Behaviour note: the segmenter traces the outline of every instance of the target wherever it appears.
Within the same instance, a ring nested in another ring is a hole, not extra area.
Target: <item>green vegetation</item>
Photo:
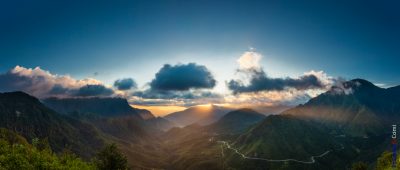
[[[33,140],[34,144],[30,145],[24,138],[6,129],[0,128],[0,170],[38,169],[47,169],[62,170],[66,169],[79,170],[85,170],[96,169],[94,164],[86,162],[79,158],[75,155],[67,152],[62,153],[61,155],[57,155],[51,151],[50,147],[43,147],[45,144],[44,140]],[[38,145],[39,146],[44,149],[39,149]]]
[[[90,162],[86,162],[74,154],[70,151],[66,150],[60,154],[57,154],[52,151],[46,139],[40,139],[36,138],[32,139],[32,144],[28,143],[25,138],[7,129],[0,128],[0,170],[38,169],[61,170],[71,169],[72,170],[92,170],[96,169],[101,170],[124,170],[128,169],[126,156],[122,155],[115,144],[106,145],[101,151],[97,153],[95,158]]]

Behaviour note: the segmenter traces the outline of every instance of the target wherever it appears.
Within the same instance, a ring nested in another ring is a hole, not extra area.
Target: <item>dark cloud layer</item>
[[[198,65],[194,63],[187,64],[180,64],[172,66],[173,65],[166,64],[157,72],[154,79],[149,83],[150,87],[145,90],[132,93],[133,96],[141,98],[141,100],[131,101],[136,104],[155,105],[175,105],[190,106],[198,104],[202,104],[207,103],[214,100],[220,100],[221,96],[217,94],[211,92],[207,89],[213,88],[216,84],[216,81],[213,76],[208,69],[204,66]]]
[[[61,96],[59,95],[66,97],[95,97],[93,96],[101,97],[105,97],[110,96],[114,94],[114,92],[112,89],[108,88],[103,85],[97,84],[99,85],[91,85],[89,84],[81,87],[77,89],[66,88],[61,86],[57,84],[53,86],[53,87],[48,93],[49,96]]]
[[[74,89],[66,88],[59,84],[55,84],[48,93],[50,95],[68,95],[72,94],[76,92],[76,89]]]
[[[109,96],[113,94],[114,93],[113,90],[106,87],[102,85],[87,85],[78,89],[76,93],[73,95],[77,96],[82,97],[101,96]]]
[[[177,99],[175,98],[189,99],[208,98],[219,97],[219,96],[215,94],[208,91],[169,91],[161,90],[163,91],[158,90],[154,90],[148,89],[149,90],[134,92],[133,95],[136,96],[148,99]]]
[[[159,91],[145,90],[147,91],[140,92],[136,92],[132,95],[138,97],[145,99],[143,100],[132,100],[131,103],[142,105],[171,105],[188,106],[192,106],[200,104],[217,103],[221,101],[222,97],[223,96],[207,91],[199,90],[177,91]]]
[[[241,93],[253,92],[266,91],[281,91],[287,88],[294,88],[298,90],[315,89],[320,88],[324,88],[325,86],[316,76],[311,74],[302,76],[297,79],[289,78],[269,78],[263,70],[257,70],[253,69],[251,70],[246,70],[246,73],[250,75],[250,80],[249,85],[244,85],[242,81],[238,80],[232,80],[227,83],[229,89],[233,91],[234,94]]]
[[[156,75],[155,79],[150,82],[151,89],[156,90],[169,91],[167,90],[183,91],[191,89],[212,88],[216,85],[216,81],[213,76],[205,66],[194,64],[196,63],[191,63],[187,64],[181,64],[173,66],[166,63],[159,71]]]
[[[137,88],[137,85],[135,81],[131,78],[127,78],[123,79],[119,79],[114,82],[114,87],[115,87],[119,90],[128,90],[133,88]]]

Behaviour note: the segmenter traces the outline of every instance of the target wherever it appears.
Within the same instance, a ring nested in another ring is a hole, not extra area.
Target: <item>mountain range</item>
[[[194,125],[179,129],[172,129],[167,134],[180,146],[184,146],[188,142],[198,143],[200,139],[212,141],[218,144],[221,140],[227,143],[229,148],[223,144],[223,155],[219,164],[215,164],[211,168],[222,169],[226,167],[240,169],[276,169],[346,169],[358,161],[367,162],[372,169],[377,157],[390,146],[390,135],[392,123],[398,122],[399,108],[399,86],[385,89],[376,86],[368,81],[360,79],[354,79],[334,86],[326,92],[300,105],[276,115],[270,115],[261,120],[250,123],[237,133],[232,133],[238,123],[246,124],[244,117],[243,110],[239,110],[228,113],[215,123],[207,126]],[[207,147],[204,152],[218,152],[214,147]],[[181,150],[188,152],[195,152],[195,149],[189,147]],[[224,133],[219,133],[218,127],[230,127],[228,128],[221,128]],[[199,137],[199,134],[207,134],[206,137]],[[178,166],[188,166],[186,163]],[[240,115],[234,117],[235,113]],[[279,161],[288,159],[290,161]],[[245,154],[246,159],[242,158]]]
[[[307,102],[287,110],[279,114],[266,116],[251,109],[246,108],[234,110],[215,105],[192,107],[180,112],[173,113],[164,117],[155,117],[148,111],[131,107],[125,99],[117,98],[76,98],[64,99],[50,98],[41,100],[22,92],[14,92],[0,93],[0,128],[5,128],[24,137],[29,142],[36,138],[47,139],[52,149],[59,153],[66,149],[70,150],[80,156],[89,159],[101,147],[106,143],[116,143],[128,158],[129,165],[134,169],[347,169],[354,163],[360,161],[366,162],[370,168],[374,167],[377,157],[390,146],[391,124],[400,121],[400,86],[388,88],[381,88],[363,79],[355,79],[338,84],[327,91],[311,99]]]
[[[376,159],[390,144],[390,132],[392,123],[399,122],[399,103],[400,95],[398,92],[399,86],[386,89],[378,87],[365,80],[359,79],[355,79],[343,83],[338,86],[334,86],[326,92],[310,100],[306,103],[285,111],[278,115],[272,115],[267,117],[261,122],[255,125],[241,135],[230,140],[232,147],[237,148],[239,152],[245,155],[274,160],[294,159],[295,161],[287,161],[287,164],[272,161],[256,162],[249,162],[244,166],[235,163],[238,159],[236,153],[231,153],[227,160],[236,167],[246,168],[255,168],[262,166],[268,169],[278,169],[286,167],[290,169],[345,169],[356,161],[372,162],[371,167]],[[327,151],[327,154],[321,157],[311,159],[312,156],[317,156]],[[306,163],[299,163],[298,161],[309,162],[314,160],[313,167]]]

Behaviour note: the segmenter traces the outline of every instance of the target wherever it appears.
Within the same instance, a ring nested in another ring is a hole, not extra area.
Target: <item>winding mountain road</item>
[[[234,151],[243,158],[245,159],[258,160],[262,160],[270,162],[286,162],[291,161],[306,164],[313,164],[316,162],[314,158],[319,158],[324,156],[328,154],[334,150],[328,150],[323,153],[319,155],[312,156],[310,157],[310,161],[304,161],[293,159],[280,159],[282,160],[276,159],[267,159],[263,158],[251,157],[247,156],[242,153],[241,153],[236,149],[232,147],[225,141],[216,141],[219,143],[223,143],[221,144],[227,146],[227,148],[232,150]],[[345,148],[344,147],[343,144],[341,149],[340,147],[340,150]],[[222,156],[223,154],[223,148],[221,148],[222,150]]]

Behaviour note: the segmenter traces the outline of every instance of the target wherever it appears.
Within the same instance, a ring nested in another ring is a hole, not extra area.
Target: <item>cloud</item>
[[[239,65],[239,69],[243,70],[252,69],[258,70],[261,69],[261,65],[259,63],[262,57],[263,56],[259,53],[252,51],[248,51],[243,54],[242,55],[237,61]]]
[[[238,61],[239,67],[237,71],[238,78],[227,81],[226,84],[228,88],[232,93],[224,96],[224,102],[229,105],[240,106],[244,105],[249,107],[254,106],[267,107],[286,106],[295,106],[306,102],[310,99],[320,94],[325,92],[335,84],[337,80],[329,76],[322,71],[316,71],[312,70],[304,73],[300,76],[296,77],[269,77],[261,65],[260,62],[262,55],[253,51],[242,53]]]
[[[166,64],[157,72],[154,79],[149,84],[148,88],[140,91],[136,91],[132,93],[131,101],[135,104],[156,105],[169,105],[190,106],[200,104],[208,103],[211,101],[219,100],[223,97],[210,91],[208,91],[216,85],[216,81],[210,71],[204,66],[193,63],[189,63],[187,64],[180,64],[172,66],[173,65]]]
[[[255,93],[242,93],[234,95],[231,95],[225,96],[225,102],[230,104],[233,105],[248,105],[250,106],[255,105],[262,106],[260,105],[269,106],[279,106],[277,105],[293,106],[297,105],[301,103],[305,103],[307,101],[311,98],[309,90],[305,91],[301,91],[294,89],[289,89],[291,90],[281,91],[262,91]]]
[[[150,82],[150,86],[152,90],[158,90],[165,91],[172,90],[179,91],[183,91],[191,89],[202,89],[212,88],[216,85],[216,81],[213,76],[208,69],[204,66],[193,63],[187,64],[179,64],[174,66],[166,64],[156,73],[156,77]]]
[[[359,87],[362,83],[356,80],[348,81],[346,79],[342,78],[336,78],[334,82],[332,87],[331,88],[328,92],[329,94],[338,95],[348,95],[353,94],[354,90],[356,89],[353,89]]]
[[[266,91],[283,91],[289,89],[303,90],[312,89],[324,89],[331,85],[333,80],[329,77],[322,71],[312,71],[304,73],[303,75],[297,78],[292,78],[288,77],[284,78],[273,78],[268,76],[264,71],[260,64],[260,62],[262,55],[256,52],[252,51],[247,51],[240,56],[238,60],[239,68],[237,72],[243,75],[248,79],[242,80],[231,80],[226,83],[228,87],[234,94],[243,93],[248,93]]]
[[[124,79],[119,79],[114,82],[114,86],[119,90],[128,90],[133,88],[137,88],[137,85],[135,81],[131,78],[126,78]]]
[[[321,88],[326,88],[325,80],[320,80],[318,75],[311,73],[303,75],[298,78],[288,78],[290,77],[282,78],[272,78],[267,76],[263,70],[248,70],[244,73],[249,74],[250,80],[248,85],[246,85],[240,80],[230,80],[227,84],[229,89],[233,91],[234,94],[241,93],[253,92],[266,91],[281,91],[285,90],[289,88],[293,88],[299,90],[316,89]]]
[[[33,69],[17,66],[12,69],[0,75],[0,91],[4,92],[7,91],[23,91],[40,98],[53,97],[62,97],[75,96],[79,91],[81,87],[88,85],[100,85],[103,83],[95,79],[89,78],[77,80],[68,75],[60,75],[52,74],[48,71],[44,70],[39,67]]]
[[[113,94],[114,93],[112,89],[108,88],[103,85],[85,85],[87,86],[80,87],[74,95],[77,96],[84,97],[101,96],[109,96]]]
[[[208,91],[198,90],[178,91],[174,91],[156,90],[148,89],[144,91],[138,91],[133,93],[134,96],[151,99],[174,99],[178,98],[191,99],[205,98],[212,97],[217,97],[218,95]]]
[[[130,99],[130,103],[134,104],[143,105],[163,105],[186,106],[190,106],[202,104],[216,103],[220,103],[223,99],[222,95],[217,94],[207,91],[196,90],[182,91],[153,91],[147,90],[143,92],[136,92],[132,95]]]

